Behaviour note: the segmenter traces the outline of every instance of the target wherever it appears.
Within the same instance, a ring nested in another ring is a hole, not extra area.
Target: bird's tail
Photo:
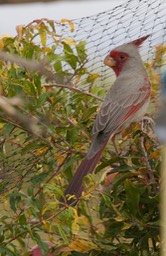
[[[96,166],[106,145],[108,143],[105,143],[101,148],[92,158],[88,159],[87,155],[83,160],[79,166],[67,188],[65,192],[65,195],[69,194],[71,195],[75,195],[77,199],[79,199],[81,195],[84,188],[82,183],[83,179],[87,174],[92,173]],[[69,204],[73,203],[74,199],[71,199],[66,202]]]

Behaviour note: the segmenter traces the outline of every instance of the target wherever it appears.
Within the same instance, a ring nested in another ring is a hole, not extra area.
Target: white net
[[[102,86],[110,85],[110,68],[105,66],[103,63],[104,57],[108,54],[110,50],[119,45],[126,43],[143,36],[150,34],[150,37],[144,43],[140,50],[141,51],[141,55],[145,61],[153,58],[156,45],[164,44],[166,40],[166,21],[165,17],[166,3],[164,0],[129,0],[128,2],[112,9],[89,17],[84,17],[79,19],[73,20],[75,26],[75,30],[72,34],[67,26],[61,33],[74,38],[78,41],[85,40],[88,58],[85,66],[92,72],[98,73],[102,76],[96,81]],[[83,84],[84,80],[79,83]],[[62,28],[60,25],[60,31]]]
[[[151,60],[154,56],[156,46],[159,45],[165,44],[166,40],[166,0],[128,0],[128,2],[113,9],[88,17],[84,17],[73,21],[75,28],[72,33],[68,24],[63,26],[60,23],[56,22],[57,34],[60,34],[70,38],[74,38],[76,42],[82,41],[86,42],[87,57],[85,61],[85,67],[92,73],[99,74],[94,83],[88,84],[86,78],[87,74],[81,77],[77,85],[81,90],[85,90],[94,93],[92,90],[94,85],[106,89],[111,86],[113,79],[113,72],[103,64],[103,60],[110,50],[117,46],[134,40],[140,37],[150,34],[149,38],[145,41],[140,49],[141,55],[145,61]],[[0,173],[0,193],[9,188],[22,183],[23,179],[30,173],[34,173],[43,168],[43,165],[53,167],[44,173],[44,177],[50,174],[57,163],[57,159],[53,157],[54,152],[49,151],[49,147],[41,154],[31,152],[31,147],[27,145],[27,138],[23,131],[17,130],[13,133],[11,132],[13,128],[9,121],[8,134],[5,134],[6,140],[2,136],[1,143],[1,149],[0,162],[1,166]],[[66,84],[74,83],[76,74],[66,62],[64,68],[69,71],[70,75],[65,81],[64,77],[60,82]],[[57,54],[63,54],[62,45],[56,47]],[[54,42],[51,35],[46,46],[54,45]],[[18,142],[16,143],[15,138],[23,138]],[[7,139],[7,144],[4,147],[4,143]],[[33,143],[34,138],[30,137]],[[61,144],[61,140],[56,142]]]

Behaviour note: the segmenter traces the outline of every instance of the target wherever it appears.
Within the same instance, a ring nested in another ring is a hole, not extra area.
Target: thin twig
[[[4,59],[5,61],[9,61],[25,68],[25,69],[37,72],[41,75],[46,77],[50,80],[53,81],[57,81],[57,76],[51,71],[46,68],[43,64],[43,63],[32,60],[27,59],[19,57],[20,56],[12,54],[5,52],[0,52],[0,58]],[[52,83],[54,84],[43,84],[44,87],[58,87],[68,89],[75,91],[80,92],[88,96],[90,96],[100,101],[104,101],[101,98],[93,94],[82,90],[72,86],[68,85],[61,84],[57,83]]]
[[[13,120],[17,121],[17,123],[22,124],[25,128],[26,126],[26,130],[35,135],[39,135],[41,132],[38,126],[37,127],[38,119],[34,117],[32,118],[28,118],[28,117],[23,115],[12,103],[11,100],[6,98],[2,96],[0,96],[0,107],[7,116],[8,117],[9,117]]]
[[[38,62],[36,61],[23,58],[22,58],[17,55],[4,52],[0,52],[0,58],[6,60],[4,61],[9,61],[25,68],[28,70],[35,71],[37,72],[41,75],[43,75],[49,79],[49,80],[56,81],[56,75],[52,74],[54,73],[50,71],[40,62]]]
[[[100,101],[103,101],[103,99],[93,94],[80,89],[69,85],[63,84],[54,83],[50,84],[43,84],[44,87],[49,87],[47,88],[51,87],[49,88],[54,87],[58,87],[68,89],[72,91],[74,91],[82,93],[86,95],[94,98]]]
[[[155,179],[153,173],[153,171],[150,165],[147,152],[146,151],[144,144],[144,137],[142,134],[140,137],[140,144],[142,152],[144,156],[145,163],[148,171],[149,179],[150,177],[150,182],[153,184],[155,184]]]

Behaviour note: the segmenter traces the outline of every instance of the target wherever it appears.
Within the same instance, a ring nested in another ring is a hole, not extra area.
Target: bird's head
[[[104,60],[104,64],[112,68],[117,76],[119,76],[119,75],[123,69],[123,68],[127,62],[128,64],[130,60],[140,61],[140,56],[138,50],[138,49],[141,45],[149,36],[149,35],[142,37],[126,44],[119,46],[114,49],[106,56]]]

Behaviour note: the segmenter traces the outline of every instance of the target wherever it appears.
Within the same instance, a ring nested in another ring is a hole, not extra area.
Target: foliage
[[[160,246],[159,233],[159,185],[160,155],[158,143],[152,131],[151,124],[145,120],[143,131],[140,123],[133,124],[117,140],[119,154],[115,154],[115,149],[109,145],[103,155],[95,174],[88,176],[89,184],[85,182],[86,190],[76,206],[60,205],[59,201],[74,171],[85,154],[90,142],[92,125],[97,110],[105,90],[100,88],[97,82],[98,74],[92,73],[86,68],[88,57],[86,51],[86,41],[77,42],[71,37],[66,37],[58,32],[59,25],[50,20],[44,19],[35,21],[26,26],[17,26],[18,37],[2,37],[0,44],[1,49],[24,58],[42,61],[47,69],[55,73],[56,81],[52,81],[36,72],[32,72],[20,66],[1,60],[0,69],[1,99],[7,99],[6,105],[12,110],[7,114],[0,103],[2,110],[0,114],[0,160],[1,164],[0,177],[1,208],[0,227],[0,255],[29,255],[30,251],[34,244],[38,244],[43,254],[47,255],[49,248],[46,240],[51,242],[52,254],[65,256],[70,255],[103,255],[158,255]],[[158,88],[159,78],[156,72],[154,63],[146,63],[153,86],[153,100],[158,94]],[[62,20],[60,24],[73,33],[75,25],[69,20]],[[84,91],[78,88],[78,82],[83,86],[88,85],[90,92]],[[159,53],[156,57],[156,64],[159,62]],[[50,37],[54,44],[49,44]]]

